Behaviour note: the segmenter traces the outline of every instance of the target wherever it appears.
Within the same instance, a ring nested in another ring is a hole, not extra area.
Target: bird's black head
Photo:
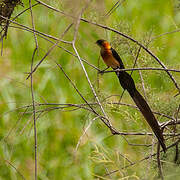
[[[96,43],[101,49],[107,49],[105,50],[110,49],[111,49],[111,47],[108,41],[101,39],[99,40],[97,40]]]
[[[106,42],[106,40],[100,39],[101,40],[97,40],[96,43],[97,45],[101,46],[105,43],[103,42]]]

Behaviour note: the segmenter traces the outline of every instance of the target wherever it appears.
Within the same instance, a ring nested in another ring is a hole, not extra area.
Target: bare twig
[[[111,174],[115,173],[123,169],[126,169],[130,167],[140,163],[152,157],[157,155],[157,153],[153,153],[155,154],[152,154],[148,156],[147,156],[144,158],[138,161],[124,167],[123,168],[111,171],[110,174]],[[176,143],[177,145],[180,141],[180,139],[177,140],[177,141],[167,147],[167,150],[175,146],[176,146]],[[108,176],[109,174],[105,174],[104,176]],[[163,150],[159,151],[162,152],[163,152]]]
[[[14,169],[20,176],[23,180],[26,180],[22,173],[9,161],[4,159],[4,161]]]
[[[29,30],[31,32],[35,32],[39,34],[52,39],[55,40],[62,42],[62,43],[71,44],[71,42],[60,39],[55,37],[51,35],[46,34],[42,32],[36,30],[32,31],[34,30],[31,28],[16,22],[12,20],[7,18],[0,15],[0,17],[4,18],[2,19],[8,20],[14,24],[15,24],[25,29],[25,30]]]
[[[36,120],[36,113],[35,100],[33,86],[33,78],[32,74],[30,75],[31,79],[31,93],[32,97],[33,113],[34,129],[34,153],[35,151],[34,160],[35,160],[34,165],[35,175],[34,173],[35,179],[36,180],[37,180],[38,169],[37,168],[37,135]],[[38,44],[37,37],[35,31],[35,26],[33,14],[32,9],[32,5],[31,0],[29,0],[29,4],[31,15],[31,19],[33,31],[34,39],[35,39],[35,43],[36,47],[33,53],[31,65],[31,71],[33,70],[33,66],[34,60],[35,55],[38,50]]]
[[[129,162],[129,164],[133,164],[135,162],[133,162],[128,158],[124,155],[122,153],[118,152],[119,155],[123,157],[123,158]]]
[[[57,40],[56,44],[55,42],[54,44],[47,52],[44,56],[38,63],[35,67],[29,74],[26,79],[28,79],[32,74],[33,73],[35,72],[40,65],[44,60],[52,51],[58,44],[60,41],[60,40]],[[60,39],[65,35],[68,30],[72,27],[73,23],[69,25],[61,36],[61,38]]]
[[[16,127],[17,127],[21,120],[22,120],[23,116],[27,111],[30,106],[27,106],[25,109],[25,110],[18,120],[17,120],[15,124],[9,131],[7,135],[3,138],[2,138],[1,142],[4,138],[4,140],[8,139],[8,138]]]
[[[35,162],[34,166],[35,170],[35,180],[37,180],[37,136],[36,121],[36,113],[35,100],[34,96],[33,83],[33,77],[31,73],[31,93],[32,99],[33,113],[34,129],[34,149],[35,155],[34,153]],[[32,57],[31,68],[31,72],[33,68],[33,66],[34,58],[37,51],[37,47],[36,47],[33,53]]]
[[[34,129],[34,143],[35,159],[34,157],[35,161],[34,167],[35,173],[35,180],[37,180],[37,172],[38,174],[37,169],[37,135],[36,120],[36,111],[34,94],[33,85],[33,77],[31,73],[31,93],[32,97],[33,113]],[[33,70],[33,66],[34,60],[35,55],[38,50],[38,44],[37,37],[35,31],[35,26],[33,14],[32,9],[32,5],[31,0],[29,0],[29,3],[31,15],[31,19],[33,31],[35,42],[36,47],[33,53],[31,67],[31,71]]]
[[[82,61],[76,48],[75,45],[76,40],[77,36],[78,29],[81,18],[81,16],[86,7],[85,5],[85,7],[80,14],[77,20],[76,28],[75,29],[74,38],[72,44],[73,50],[74,48],[75,53],[77,56],[81,66],[84,72],[86,78],[89,84],[95,98],[100,107],[101,110],[105,117],[107,121],[106,123],[107,123],[109,127],[111,127],[110,129],[113,134],[115,133],[115,132],[112,127],[112,125],[107,116],[101,104],[92,84],[89,78],[86,70]]]
[[[103,122],[111,131],[111,132],[120,133],[116,130],[112,127],[112,125],[111,127],[107,121],[106,117],[100,116],[88,102],[83,96],[75,85],[65,72],[60,64],[56,63],[57,65],[62,71],[66,77],[70,82],[74,88],[80,96],[85,102],[96,116],[98,116]]]
[[[84,136],[87,132],[88,130],[91,126],[94,121],[98,118],[100,118],[98,116],[96,117],[90,121],[90,122],[83,132],[83,133],[79,139],[75,149],[75,156],[77,152],[77,151],[82,140]]]
[[[126,0],[122,0],[122,2],[120,2],[120,0],[118,0],[113,6],[105,15],[107,17],[109,17],[121,4]]]
[[[177,29],[172,31],[164,33],[163,33],[154,37],[151,38],[151,42],[152,41],[156,39],[165,35],[167,35],[175,33],[180,31],[180,29]]]
[[[145,88],[144,81],[141,71],[138,71],[141,79],[141,82],[144,94],[145,100],[147,101],[146,91]],[[136,57],[133,52],[131,52],[134,58],[135,58],[135,61],[133,67],[134,69],[136,64],[138,69],[138,64],[137,60],[139,56],[141,49],[141,47],[139,47]],[[131,74],[132,76],[132,72],[133,72],[132,70]],[[130,47],[130,49],[131,49],[131,48]]]
[[[133,68],[119,69],[108,71],[104,71],[103,73],[115,72],[124,71],[133,71],[138,70],[136,71],[143,70],[156,70],[167,71],[178,72],[179,74],[180,70],[175,69],[171,69],[157,68],[150,67],[146,67],[144,68]]]
[[[84,72],[90,86],[95,98],[101,109],[107,121],[108,126],[111,127],[111,131],[112,129],[112,125],[107,116],[102,106],[96,93],[93,87],[89,78],[86,70],[80,57],[76,48],[74,44],[73,45],[74,50],[77,55],[79,60]],[[112,133],[115,133],[113,130]]]
[[[92,111],[93,112],[92,110],[85,107],[86,106],[88,105],[88,104],[80,104],[64,103],[39,103],[35,105],[38,106],[55,106],[53,105],[62,106],[60,107],[53,107],[52,111],[54,109],[59,109],[72,107],[76,107],[88,110],[88,111]],[[175,121],[174,117],[169,116],[165,114],[159,112],[153,111],[153,113],[166,118],[171,119],[171,120],[164,123],[161,123],[161,127],[170,126],[168,125],[173,125],[175,124]],[[106,102],[106,104],[111,105],[127,106],[138,110],[137,106],[125,103],[113,102]],[[31,103],[30,105],[28,105],[16,108],[16,109],[9,111],[6,112],[6,114],[14,111],[26,108],[32,107]],[[96,103],[88,103],[90,104],[89,105],[94,106],[99,105]],[[178,125],[179,123],[179,121],[176,122]],[[47,109],[47,111],[52,109],[48,108],[50,109]],[[101,101],[101,104],[103,101],[105,100]],[[37,111],[35,112],[39,112],[41,111]]]
[[[53,44],[55,43],[47,38],[47,37],[52,38],[50,37],[46,34],[41,33],[35,30],[37,32],[35,32],[37,36],[38,36]],[[77,55],[65,48],[59,45],[56,46],[62,49],[66,52],[70,54],[74,57],[78,58]],[[95,70],[100,71],[100,69],[86,60],[84,59],[80,59],[88,65],[95,69]],[[16,28],[30,32],[33,32],[33,30],[24,28],[23,27],[13,26],[8,26],[11,27]],[[55,39],[54,38],[57,40],[57,38],[54,37],[51,39]],[[66,42],[68,41],[63,41]],[[44,35],[41,35],[42,34]],[[62,43],[62,40],[61,41]]]
[[[31,0],[29,0],[29,4],[31,15],[31,19],[33,31],[35,42],[37,50],[38,52],[38,44],[37,37],[35,31],[35,26],[33,14],[32,9],[32,5]]]

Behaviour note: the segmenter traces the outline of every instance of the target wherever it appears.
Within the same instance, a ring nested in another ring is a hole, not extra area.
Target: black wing
[[[112,53],[114,58],[120,63],[120,69],[124,69],[125,68],[123,63],[120,57],[116,51],[112,48],[111,49]]]

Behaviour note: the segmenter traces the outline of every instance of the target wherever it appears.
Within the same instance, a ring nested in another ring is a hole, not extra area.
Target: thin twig
[[[90,122],[83,132],[83,133],[79,139],[75,149],[75,157],[77,152],[77,151],[82,140],[84,136],[87,132],[88,130],[91,126],[94,121],[98,118],[100,118],[98,116],[96,117],[90,121]]]
[[[35,26],[33,14],[32,9],[32,5],[31,0],[29,0],[29,4],[31,15],[31,20],[32,24],[33,32],[34,37],[37,50],[38,52],[38,44],[37,37],[35,31]]]
[[[53,44],[54,44],[54,42],[48,39],[46,34],[42,35],[37,32],[35,32],[37,36],[38,36]],[[100,70],[100,69],[86,60],[85,59],[81,59],[82,61],[86,63],[86,64],[90,66],[99,72]],[[67,53],[68,53],[77,58],[78,58],[77,55],[65,48],[59,45],[56,46],[62,49]],[[27,29],[22,27],[14,26],[10,26],[8,27],[17,28],[23,30],[25,30],[29,32],[33,32],[33,30]],[[52,39],[54,39],[53,37]],[[66,40],[65,42],[67,42]]]
[[[140,163],[152,157],[157,155],[157,153],[153,153],[155,154],[152,154],[148,156],[147,156],[144,158],[138,161],[124,167],[123,168],[111,171],[110,174],[112,174],[113,174],[121,170],[126,169],[130,167]],[[176,146],[176,143],[177,145],[180,141],[180,139],[178,139],[178,140],[167,147],[167,150],[175,146]],[[109,174],[105,174],[104,176],[108,176]],[[163,152],[163,150],[159,151],[162,152]]]
[[[36,120],[36,111],[35,102],[33,83],[33,77],[31,73],[31,93],[32,99],[33,113],[34,129],[34,149],[35,155],[34,153],[35,162],[34,166],[35,170],[35,180],[37,180],[37,135]],[[31,66],[31,70],[32,72],[34,59],[37,49],[37,47],[36,47],[33,53],[32,58]]]
[[[53,105],[64,106],[62,107],[55,107],[56,109],[63,108],[76,107],[83,108],[87,110],[91,110],[86,108],[83,106],[87,106],[88,104],[81,104],[65,103],[39,103],[35,105],[38,106],[55,106]],[[159,112],[153,111],[153,113],[163,117],[165,117],[169,119],[170,119],[172,120],[164,123],[161,123],[161,125],[162,127],[170,125],[174,125],[175,124],[175,120],[174,117],[169,116],[165,114]],[[139,109],[137,107],[137,106],[125,103],[113,102],[106,102],[106,104],[111,105],[118,105],[116,104],[123,106],[127,106],[138,110],[139,111]],[[30,104],[31,105],[27,105],[20,107],[13,109],[15,110],[7,111],[5,114],[18,110],[26,108],[33,106]],[[99,105],[96,103],[89,103],[89,105],[93,106]],[[179,121],[176,123],[179,124]],[[103,101],[105,100],[101,101],[101,104]]]
[[[26,107],[25,111],[23,113],[20,117],[20,119],[19,117],[15,124],[9,131],[7,135],[3,138],[2,139],[2,140],[5,139],[3,140],[7,139],[8,139],[8,138],[11,134],[13,131],[18,125],[27,111],[29,107]],[[17,129],[18,129],[19,128],[17,128]]]
[[[108,125],[111,127],[112,127],[112,125],[107,116],[105,112],[103,107],[102,106],[98,97],[95,91],[89,78],[87,72],[81,59],[75,46],[73,42],[73,48],[78,57],[79,60],[82,68],[85,74],[87,80],[93,93],[96,100],[100,107],[102,112],[103,112],[104,115],[107,120]],[[114,133],[113,131],[112,133]]]
[[[76,38],[77,38],[77,34],[79,26],[80,21],[82,14],[86,7],[85,5],[85,7],[80,14],[77,20],[76,26],[75,29],[74,38],[72,44],[73,50],[74,48],[75,53],[77,56],[79,60],[81,66],[84,72],[86,78],[89,84],[95,98],[100,107],[101,110],[105,117],[107,121],[108,126],[111,127],[110,130],[111,128],[112,133],[116,133],[115,132],[112,128],[112,125],[110,121],[107,116],[107,115],[104,110],[104,109],[101,104],[99,99],[89,78],[87,72],[81,59],[77,50],[75,46]]]
[[[14,169],[20,176],[23,180],[26,180],[22,173],[9,161],[4,159],[4,161]]]
[[[121,1],[119,0],[113,5],[113,7],[104,15],[108,17],[109,16],[114,12],[112,11],[114,11],[120,6],[119,2]]]
[[[31,75],[32,74],[33,74],[44,60],[52,51],[58,44],[60,41],[60,40],[71,27],[72,27],[73,23],[69,25],[61,36],[62,37],[58,40],[57,40],[56,44],[55,42],[54,44],[47,52],[44,56],[38,63],[35,67],[29,74],[26,79],[27,80]]]
[[[152,37],[150,41],[152,41],[156,39],[165,35],[166,35],[178,32],[180,31],[180,29],[177,29],[172,31],[164,33],[163,33],[159,35]]]
[[[62,71],[66,77],[72,85],[76,91],[84,101],[89,107],[95,115],[99,117],[103,122],[111,131],[111,132],[120,133],[116,130],[111,126],[109,124],[106,118],[107,117],[100,116],[88,102],[83,96],[75,85],[65,72],[62,67],[61,65],[56,62],[57,65]]]
[[[145,88],[144,81],[141,71],[138,71],[141,79],[142,88],[144,93],[145,100],[147,101],[146,91]],[[135,60],[133,68],[135,68],[135,66],[136,64],[138,69],[138,64],[137,60],[139,56],[141,49],[141,47],[139,47],[136,57],[135,56],[133,52],[132,53],[133,57],[134,55]],[[133,72],[133,71],[132,70],[132,72]],[[131,74],[132,76],[132,73]]]
[[[32,97],[33,113],[34,129],[34,149],[35,155],[34,159],[35,157],[34,168],[35,172],[34,177],[35,175],[35,180],[37,180],[38,171],[37,166],[37,135],[36,120],[36,110],[35,103],[33,83],[33,78],[32,74],[30,75],[31,79],[31,93]],[[35,26],[33,14],[32,9],[32,5],[31,0],[29,0],[29,4],[31,15],[31,19],[33,31],[34,39],[35,39],[35,43],[36,47],[33,53],[31,67],[31,71],[33,70],[33,66],[34,60],[35,55],[38,50],[38,44],[37,37],[35,31]]]
[[[136,71],[143,70],[156,70],[167,71],[178,72],[179,74],[180,70],[175,69],[171,69],[157,68],[150,67],[146,67],[144,68],[133,68],[119,69],[108,71],[104,71],[103,73],[115,72],[126,71],[131,71],[134,70],[132,71],[138,70]]]
[[[34,32],[35,32],[44,36],[52,39],[55,40],[59,41],[66,44],[71,44],[71,42],[60,39],[55,37],[51,35],[46,34],[42,32],[35,30],[34,31]],[[12,20],[0,15],[0,17],[6,20],[8,20],[14,24],[15,24],[23,28],[32,32],[33,32],[33,31],[33,29],[31,28],[16,22]]]

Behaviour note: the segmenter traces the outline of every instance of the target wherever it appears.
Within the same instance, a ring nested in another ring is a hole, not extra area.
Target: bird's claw
[[[105,71],[104,70],[100,71],[99,69],[98,74],[99,74],[103,75]]]

